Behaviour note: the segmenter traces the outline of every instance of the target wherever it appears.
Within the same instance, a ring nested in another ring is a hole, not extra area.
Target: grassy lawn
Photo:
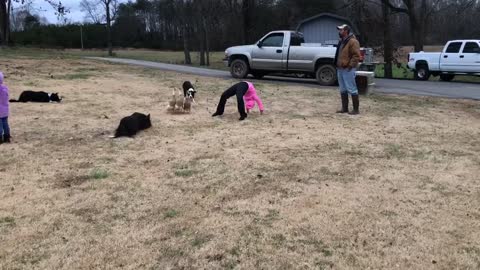
[[[211,117],[222,92],[237,81],[183,74],[83,59],[72,53],[30,52],[23,54],[18,51],[0,55],[0,70],[4,72],[11,98],[17,98],[23,90],[32,89],[59,92],[63,99],[61,104],[10,103],[10,121],[13,143],[0,145],[0,269],[381,269],[480,269],[480,155],[480,109],[478,101],[373,94],[361,97],[361,116],[352,116],[334,113],[340,102],[336,88],[261,82],[255,84],[266,108],[263,116],[255,108],[244,122],[238,121],[235,98],[229,99],[223,117]],[[166,110],[174,87],[179,88],[184,80],[196,81],[196,103],[191,114],[171,114]],[[134,112],[151,113],[152,127],[131,138],[110,139],[121,118]]]

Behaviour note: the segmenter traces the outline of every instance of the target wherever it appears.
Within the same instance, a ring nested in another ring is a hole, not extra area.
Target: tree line
[[[120,4],[115,0],[82,0],[81,8],[85,15],[86,23],[78,24],[65,23],[60,25],[43,24],[41,14],[35,14],[23,9],[12,11],[11,0],[0,0],[0,43],[5,44],[33,45],[46,47],[95,48],[129,47],[180,50],[185,51],[185,62],[190,63],[190,50],[199,51],[201,64],[208,65],[210,51],[224,50],[227,46],[253,43],[269,31],[283,29],[295,29],[301,20],[325,12],[336,14],[349,19],[357,26],[362,46],[379,47],[387,63],[394,61],[393,53],[398,46],[413,45],[416,51],[422,50],[425,44],[442,44],[449,39],[466,38],[480,38],[480,0],[474,0],[231,0],[138,0]],[[59,16],[68,15],[68,11],[63,8],[60,3],[50,0],[36,0],[49,2]],[[27,0],[12,0],[25,2]]]

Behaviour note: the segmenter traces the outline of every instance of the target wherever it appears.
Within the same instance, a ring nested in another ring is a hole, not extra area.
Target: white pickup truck
[[[261,78],[269,73],[282,74],[300,74],[316,78],[319,84],[324,85],[334,85],[337,80],[336,69],[334,63],[336,49],[335,45],[326,45],[311,43],[305,43],[302,33],[291,31],[273,31],[261,38],[256,44],[226,48],[224,62],[230,69],[231,75],[235,78],[244,78],[251,74],[256,78]],[[361,61],[364,66],[373,65],[373,49],[361,48]]]
[[[447,43],[441,53],[428,53],[424,52],[412,53],[408,54],[408,68],[414,71],[415,78],[419,80],[428,80],[431,75],[436,76],[440,76],[440,79],[444,81],[451,81],[455,75],[473,75],[480,76],[480,40],[454,40]]]

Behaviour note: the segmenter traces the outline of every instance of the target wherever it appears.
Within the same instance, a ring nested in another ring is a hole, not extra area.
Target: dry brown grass
[[[229,100],[224,118],[214,119],[210,116],[222,91],[234,82],[83,60],[21,60],[9,59],[0,61],[0,69],[6,73],[12,97],[17,97],[23,89],[59,91],[65,100],[60,104],[11,104],[12,145],[0,145],[0,269],[299,269],[480,269],[480,108],[478,102],[432,98],[371,95],[360,99],[362,115],[355,117],[333,114],[339,103],[335,89],[322,89],[261,82],[256,84],[267,110],[264,117],[255,112],[244,122],[239,122],[234,100]],[[191,114],[169,115],[166,110],[172,86],[179,87],[185,79],[199,79],[197,105]],[[152,114],[153,127],[132,139],[124,138],[113,140],[109,138],[121,118],[136,111]]]

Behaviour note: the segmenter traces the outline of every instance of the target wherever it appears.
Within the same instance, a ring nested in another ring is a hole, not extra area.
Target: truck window
[[[462,45],[462,42],[452,42],[454,43],[450,43],[447,48],[446,53],[459,53],[460,49]]]
[[[292,35],[291,37],[290,46],[301,46],[302,43],[304,43],[304,38],[301,36],[296,35]]]
[[[265,38],[262,42],[262,46],[267,47],[282,47],[283,45],[284,34],[282,33],[274,33]]]
[[[463,50],[463,53],[480,53],[479,49],[480,49],[479,45],[475,42],[467,42]]]

